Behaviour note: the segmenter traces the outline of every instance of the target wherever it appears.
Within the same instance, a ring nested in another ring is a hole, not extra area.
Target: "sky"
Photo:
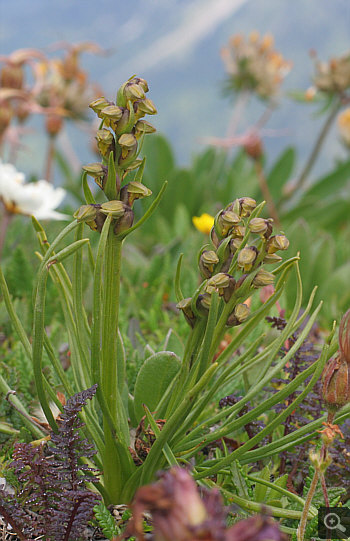
[[[150,87],[150,96],[156,104],[159,113],[151,122],[170,139],[179,163],[186,164],[203,146],[203,139],[212,136],[220,137],[226,133],[233,106],[233,102],[223,97],[222,89],[225,74],[219,52],[231,35],[239,32],[246,34],[255,28],[262,33],[271,32],[275,37],[276,47],[295,65],[284,83],[285,90],[300,88],[305,89],[312,83],[312,63],[309,56],[310,49],[316,49],[320,57],[326,59],[349,50],[350,4],[348,0],[251,0],[104,0],[96,2],[90,0],[0,0],[0,54],[7,54],[19,47],[37,47],[46,50],[51,44],[62,40],[75,43],[86,40],[93,40],[110,52],[105,56],[84,55],[83,64],[90,74],[91,79],[99,83],[109,98],[113,98],[119,85],[132,74],[137,74],[147,79]],[[266,145],[273,159],[286,145],[295,145],[301,157],[306,155],[321,119],[314,116],[314,109],[292,103],[285,96],[268,124],[270,136],[266,138]],[[257,101],[245,113],[238,130],[242,132],[261,115],[262,107]],[[333,129],[324,159],[334,159],[343,152]],[[73,134],[75,148],[82,161],[86,161],[88,151],[84,136]],[[40,154],[41,138],[31,138],[32,153]],[[28,166],[31,156],[28,152],[24,160]]]

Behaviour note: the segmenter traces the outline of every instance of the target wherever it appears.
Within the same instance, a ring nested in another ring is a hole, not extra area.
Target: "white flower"
[[[0,196],[7,210],[12,213],[18,213],[26,215],[33,216],[38,219],[46,219],[65,220],[71,218],[54,210],[61,203],[64,198],[66,193],[63,188],[54,188],[53,185],[45,180],[41,180],[31,183],[25,183],[25,175],[17,170],[12,164],[4,164],[0,162]]]

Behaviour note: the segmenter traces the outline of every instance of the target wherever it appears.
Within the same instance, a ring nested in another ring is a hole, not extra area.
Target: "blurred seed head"
[[[289,72],[291,68],[291,62],[285,60],[280,52],[275,50],[273,37],[269,34],[261,37],[257,31],[253,31],[247,39],[239,34],[231,37],[227,46],[222,49],[221,54],[228,76],[226,87],[227,92],[232,92],[248,91],[253,92],[260,98],[265,100],[273,98],[278,93],[284,78]]]

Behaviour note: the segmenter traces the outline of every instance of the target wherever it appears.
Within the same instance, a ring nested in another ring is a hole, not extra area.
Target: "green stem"
[[[331,126],[342,104],[339,100],[331,110],[317,138],[309,156],[299,177],[292,189],[292,191],[288,194],[288,198],[297,191],[303,188],[308,176],[312,169],[320,151]]]
[[[33,363],[34,379],[35,381],[37,394],[42,408],[48,422],[55,433],[58,431],[58,427],[50,409],[44,387],[44,383],[42,369],[42,358],[44,338],[44,326],[45,304],[45,296],[48,270],[45,266],[41,272],[38,281],[34,310],[33,331],[32,355]]]
[[[23,422],[32,434],[35,437],[39,439],[44,436],[44,432],[37,426],[33,422],[29,421],[30,416],[26,409],[19,399],[18,399],[16,395],[11,392],[12,390],[0,373],[0,393],[4,395],[5,397],[11,394],[11,401],[15,406],[17,411],[22,414],[22,418]]]
[[[102,388],[113,418],[115,422],[117,418],[117,403],[115,391],[117,387],[117,373],[115,367],[115,361],[117,353],[117,337],[119,302],[121,254],[122,243],[115,236],[111,227],[109,231],[106,245],[104,287],[103,295],[102,336]]]
[[[303,541],[305,533],[308,517],[309,512],[315,492],[317,487],[319,477],[319,473],[316,469],[307,496],[300,521],[297,531],[297,541]]]
[[[122,447],[127,451],[129,434],[127,419],[119,390],[118,379],[117,360],[118,351],[117,345],[120,281],[122,240],[117,238],[113,231],[113,223],[108,232],[104,257],[104,277],[102,289],[102,299],[103,303],[102,318],[101,385],[103,394],[111,419],[105,413],[103,417],[103,421],[105,436],[105,452],[103,462],[105,488],[113,503],[118,503],[123,486],[129,473],[122,466],[122,457],[116,457],[115,436],[111,431],[110,426],[111,420],[117,431],[117,435]]]

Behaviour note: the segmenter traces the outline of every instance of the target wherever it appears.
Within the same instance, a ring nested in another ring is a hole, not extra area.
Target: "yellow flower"
[[[214,223],[214,217],[206,213],[205,213],[200,216],[200,217],[195,216],[191,219],[195,227],[200,231],[205,234],[209,234],[212,227],[213,227]]]
[[[341,137],[344,143],[348,146],[350,146],[350,108],[346,108],[338,117],[338,126]]]

